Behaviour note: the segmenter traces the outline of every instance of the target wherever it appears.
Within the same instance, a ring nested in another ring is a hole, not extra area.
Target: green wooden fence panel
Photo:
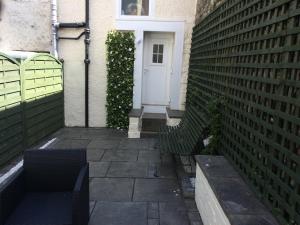
[[[196,106],[207,116],[207,104],[211,98],[218,97],[225,99],[222,110],[223,122],[221,151],[236,167],[262,200],[272,211],[283,225],[300,225],[300,0],[226,0],[194,28],[192,43],[187,99],[187,105]]]
[[[32,57],[27,59],[20,64],[4,54],[0,53],[0,167],[22,152],[24,149],[32,146],[42,139],[64,126],[63,83],[63,75],[62,64],[55,58],[48,54],[36,54]]]
[[[63,108],[63,83],[62,64],[55,58],[48,54],[37,54],[21,63],[21,68],[24,81],[23,89],[24,95],[24,119],[26,130],[26,137],[25,137],[27,146],[30,146],[63,126],[64,117]]]
[[[0,165],[2,165],[6,162],[14,157],[22,151],[23,145],[23,131],[22,120],[21,97],[21,78],[20,74],[19,65],[16,61],[3,54],[0,53]]]

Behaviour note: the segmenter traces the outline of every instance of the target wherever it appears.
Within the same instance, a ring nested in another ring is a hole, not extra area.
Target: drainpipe
[[[85,41],[84,39],[85,45],[85,61],[84,59],[85,67],[85,123],[86,127],[89,127],[89,66],[90,62],[89,55],[90,35],[89,16],[89,0],[85,0]]]
[[[52,51],[51,51],[53,55],[57,58],[58,58],[58,28],[59,22],[58,24],[57,9],[57,0],[51,0],[51,13],[52,31]]]
[[[52,20],[52,52],[57,58],[58,56],[58,40],[79,40],[84,34],[85,36],[84,42],[85,44],[85,57],[84,61],[85,65],[85,127],[89,127],[89,68],[90,60],[89,55],[90,35],[89,16],[90,18],[89,9],[89,0],[85,0],[85,22],[69,23],[58,23],[57,16],[57,0],[51,0]],[[58,28],[82,28],[84,27],[85,28],[83,32],[76,37],[58,37]]]

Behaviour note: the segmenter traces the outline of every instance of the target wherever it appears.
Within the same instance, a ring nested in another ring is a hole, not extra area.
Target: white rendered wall
[[[206,178],[198,164],[197,163],[196,170],[195,193],[195,200],[204,225],[230,225],[230,223],[222,208],[217,199]]]
[[[89,117],[89,126],[94,127],[104,127],[106,124],[106,78],[107,74],[106,67],[106,48],[105,43],[107,32],[117,28],[117,0],[102,1],[98,0],[96,1],[90,1],[90,22],[91,34],[90,57],[91,60],[90,69],[89,97],[90,101],[89,108],[90,112]],[[67,126],[84,126],[85,116],[84,73],[84,44],[83,39],[76,41],[63,40],[59,42],[59,51],[60,57],[64,58],[65,62],[65,117]],[[156,0],[155,7],[155,16],[154,20],[172,20],[183,21],[184,25],[183,55],[183,62],[180,77],[181,81],[178,87],[180,93],[178,103],[180,109],[184,108],[185,97],[191,34],[195,16],[196,6],[196,0],[186,0],[184,3],[179,0]],[[58,0],[59,18],[59,22],[84,22],[84,0]],[[81,29],[76,30],[72,29],[65,29],[59,32],[59,36],[77,36],[81,31]],[[142,35],[137,31],[138,36]],[[135,82],[141,82],[140,79]],[[137,70],[141,70],[140,66]]]

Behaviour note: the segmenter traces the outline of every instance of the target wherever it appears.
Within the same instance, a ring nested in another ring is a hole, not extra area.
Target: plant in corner
[[[108,33],[106,42],[107,56],[107,94],[106,98],[107,120],[107,127],[121,129],[127,129],[129,125],[129,119],[128,114],[132,108],[133,88],[134,59],[135,45],[135,38],[133,32],[112,31]]]
[[[209,121],[209,132],[208,145],[203,149],[202,154],[213,155],[217,155],[219,151],[220,144],[221,138],[222,118],[222,114],[220,109],[222,104],[222,99],[220,98],[212,98],[207,105],[208,109]]]

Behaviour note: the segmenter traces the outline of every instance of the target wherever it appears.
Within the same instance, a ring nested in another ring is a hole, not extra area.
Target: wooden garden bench
[[[159,133],[159,144],[162,151],[181,155],[190,155],[195,153],[196,149],[203,147],[203,143],[202,138],[203,132],[206,126],[204,121],[201,119],[205,117],[202,117],[200,112],[197,108],[193,106],[189,106],[186,110],[179,125],[175,126],[162,126]]]

